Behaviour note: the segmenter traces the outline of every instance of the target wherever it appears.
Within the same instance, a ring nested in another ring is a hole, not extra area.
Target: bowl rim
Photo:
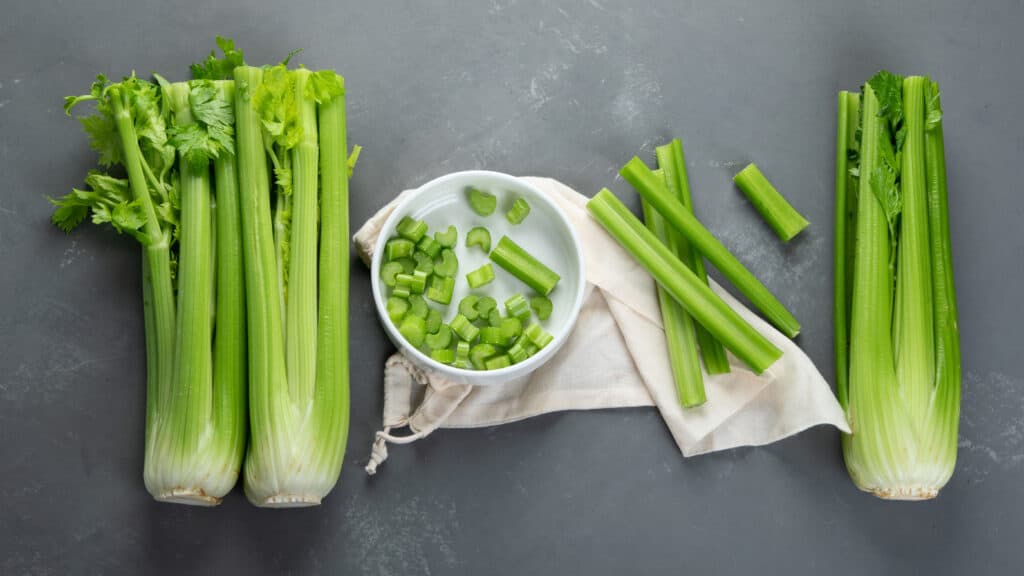
[[[421,185],[408,194],[394,208],[381,226],[376,242],[370,268],[372,294],[380,322],[393,341],[402,343],[398,346],[403,354],[411,354],[415,360],[436,372],[478,385],[487,385],[506,380],[502,376],[514,377],[531,373],[544,364],[558,351],[568,338],[574,328],[581,310],[586,289],[585,260],[579,236],[571,221],[562,209],[546,193],[522,178],[501,172],[485,170],[465,170],[444,174]],[[508,184],[527,189],[550,209],[568,232],[576,254],[577,265],[574,272],[579,280],[572,302],[572,308],[562,330],[557,334],[553,334],[553,341],[535,355],[522,362],[495,370],[476,370],[460,368],[440,363],[409,344],[388,317],[380,285],[380,268],[383,258],[384,247],[397,225],[401,213],[421,196],[453,180],[471,180],[483,177],[500,180]],[[471,382],[478,379],[487,381]]]

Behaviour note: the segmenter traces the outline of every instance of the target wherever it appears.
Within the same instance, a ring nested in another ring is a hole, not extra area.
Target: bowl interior
[[[428,300],[428,304],[441,311],[446,324],[458,313],[458,302],[467,294],[489,295],[496,299],[503,315],[505,299],[518,292],[529,298],[536,292],[492,262],[495,278],[489,285],[471,291],[465,279],[467,273],[489,262],[488,255],[478,247],[466,248],[464,239],[471,228],[481,225],[490,231],[492,249],[505,234],[562,277],[549,296],[553,304],[552,316],[539,323],[556,338],[553,343],[526,362],[496,371],[483,372],[463,370],[435,362],[425,355],[417,352],[417,360],[443,372],[473,374],[481,376],[507,371],[520,366],[519,373],[529,363],[539,365],[557,349],[571,330],[581,305],[584,284],[581,252],[572,226],[561,211],[541,192],[517,178],[499,173],[480,171],[453,173],[428,183],[407,197],[385,223],[377,243],[373,266],[373,280],[378,309],[382,312],[380,304],[386,301],[389,289],[379,278],[384,243],[393,236],[398,221],[406,216],[425,221],[431,234],[453,225],[458,229],[458,241],[455,250],[459,263],[455,290],[451,305],[444,307]],[[476,214],[469,205],[466,193],[471,186],[495,195],[498,201],[496,211],[485,218]],[[517,226],[509,223],[504,214],[516,199],[522,197],[530,204],[531,210],[527,218]],[[402,338],[392,326],[387,330],[392,337]],[[389,326],[385,313],[381,319]]]

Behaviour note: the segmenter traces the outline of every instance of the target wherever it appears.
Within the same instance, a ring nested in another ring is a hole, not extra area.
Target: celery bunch
[[[941,104],[937,84],[924,77],[901,77],[882,71],[863,86],[862,94],[840,92],[837,139],[835,276],[835,341],[838,395],[854,433],[843,437],[843,452],[850,475],[858,487],[885,499],[932,499],[952,475],[956,459],[960,396],[960,353],[950,245]]]
[[[118,232],[131,235],[143,245],[142,278],[147,360],[147,403],[144,481],[147,489],[157,500],[213,506],[236,484],[245,444],[246,329],[237,180],[234,159],[233,82],[205,80],[170,84],[158,77],[159,85],[131,76],[113,84],[100,75],[87,95],[66,98],[65,111],[69,114],[81,102],[94,101],[96,113],[80,119],[103,168],[122,167],[128,177],[94,171],[85,178],[89,189],[77,189],[55,202],[54,223],[68,232],[91,214],[94,224],[111,224]]]

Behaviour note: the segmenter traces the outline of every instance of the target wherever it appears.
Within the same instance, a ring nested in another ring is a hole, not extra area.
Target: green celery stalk
[[[691,271],[684,265],[607,189],[602,189],[587,205],[588,211],[652,276],[662,286],[699,322],[740,359],[759,374],[781,357],[782,352],[746,322]]]
[[[743,266],[668,190],[663,182],[639,158],[635,157],[620,170],[620,174],[663,216],[668,223],[689,240],[694,249],[714,264],[778,329],[791,338],[799,334],[800,324],[785,307],[782,303],[777,300],[760,281]]]
[[[656,147],[656,157],[667,187],[693,215],[694,209],[689,186],[684,153],[680,139],[674,139],[668,144]],[[696,335],[707,374],[721,374],[730,372],[729,361],[724,348],[703,326],[696,324]],[[685,238],[673,229],[666,227],[666,234],[673,239],[677,247],[677,253],[684,264],[691,269],[703,283],[708,284],[703,258],[693,250]]]
[[[838,99],[836,169],[834,291],[834,347],[836,370],[836,385],[839,402],[844,409],[848,407],[849,327],[855,234],[849,229],[855,229],[856,207],[856,194],[849,192],[856,189],[857,181],[850,175],[849,156],[858,152],[859,144],[855,136],[859,120],[860,94],[841,91]]]
[[[672,297],[666,289],[658,285],[657,290],[671,369],[680,404],[685,408],[700,405],[707,401],[698,353],[695,326],[692,318]],[[674,254],[679,254],[679,248],[667,234],[665,223],[661,217],[646,201],[642,201],[644,220],[649,230]]]
[[[555,287],[560,280],[560,276],[530,254],[523,248],[506,236],[503,236],[499,241],[490,255],[491,260],[520,280],[541,294],[547,296]]]
[[[810,224],[799,212],[797,212],[791,205],[766,178],[755,164],[751,163],[734,176],[734,182],[776,234],[784,242],[788,242]]]

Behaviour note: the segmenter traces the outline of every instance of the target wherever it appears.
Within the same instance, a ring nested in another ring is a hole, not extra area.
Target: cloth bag
[[[849,433],[845,416],[827,382],[800,348],[711,280],[711,288],[785,354],[761,375],[755,374],[730,354],[731,372],[720,375],[704,375],[707,402],[697,408],[681,408],[671,373],[654,280],[589,216],[585,208],[587,198],[554,179],[527,177],[528,181],[556,202],[572,222],[583,246],[587,279],[585,298],[575,329],[554,358],[530,375],[498,385],[476,386],[455,383],[436,373],[421,370],[399,352],[390,357],[385,365],[383,427],[377,434],[366,469],[371,476],[388,456],[387,444],[406,444],[427,436],[438,428],[468,428],[493,426],[556,411],[645,406],[657,408],[685,457],[741,446],[765,445],[819,424],[828,424]],[[406,191],[366,221],[353,238],[359,257],[369,266],[381,227]],[[408,428],[407,435],[393,434],[399,428]]]

